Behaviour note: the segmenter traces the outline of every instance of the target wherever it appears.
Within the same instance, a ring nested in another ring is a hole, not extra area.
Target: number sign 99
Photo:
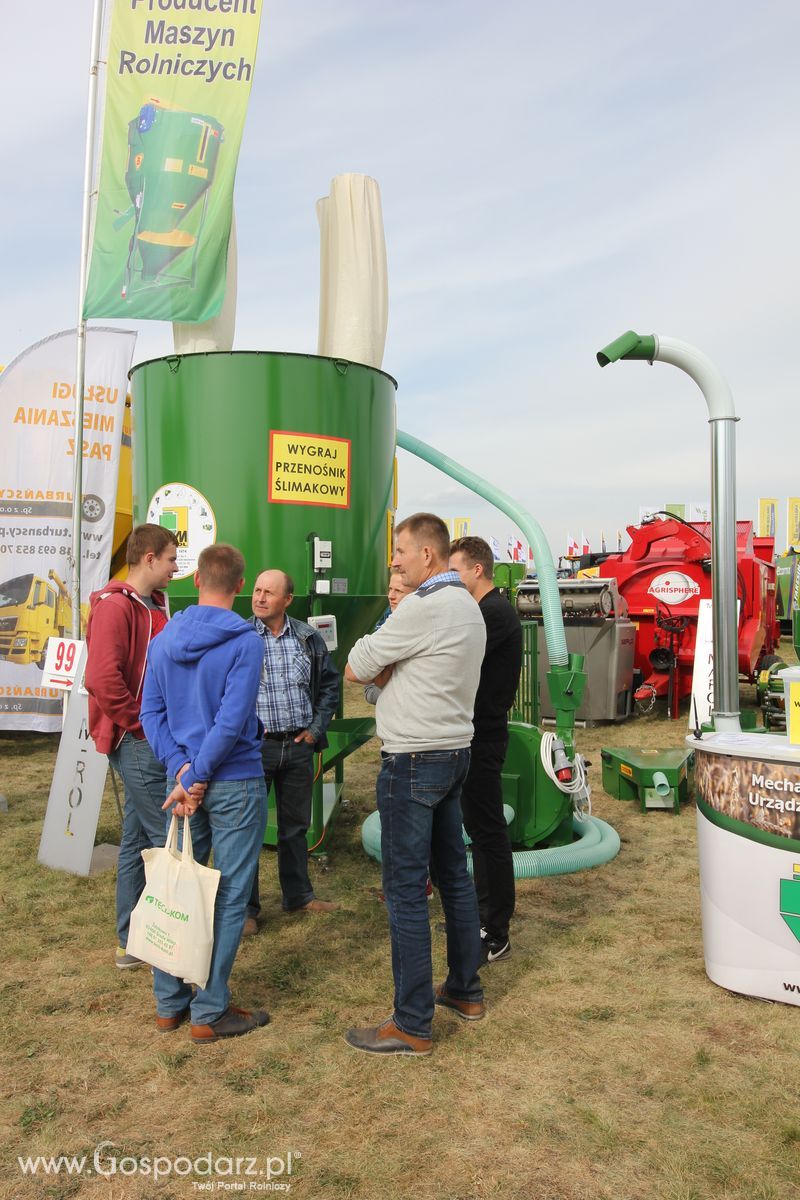
[[[74,665],[76,649],[76,645],[75,641],[66,643],[62,641],[57,644],[55,655],[55,671],[60,672],[70,673]]]

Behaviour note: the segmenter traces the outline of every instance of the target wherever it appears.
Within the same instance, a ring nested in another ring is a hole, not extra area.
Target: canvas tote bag
[[[144,890],[131,916],[127,952],[151,965],[201,988],[207,983],[213,946],[214,907],[220,876],[220,871],[198,864],[193,857],[189,818],[184,818],[182,853],[178,848],[178,817],[173,814],[165,848],[150,848],[142,851],[146,882]]]

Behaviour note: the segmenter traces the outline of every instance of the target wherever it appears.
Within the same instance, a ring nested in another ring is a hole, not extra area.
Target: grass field
[[[622,852],[612,863],[591,872],[519,883],[512,958],[483,972],[488,1018],[471,1026],[438,1012],[430,1059],[377,1059],[349,1050],[341,1034],[351,1024],[374,1024],[391,1012],[391,978],[385,910],[377,898],[379,868],[360,850],[360,823],[373,806],[378,747],[373,742],[348,761],[347,803],[335,826],[326,871],[314,867],[317,894],[341,902],[340,912],[320,917],[280,914],[274,854],[265,850],[261,870],[265,928],[241,947],[232,982],[236,1002],[267,1007],[273,1018],[268,1028],[232,1042],[194,1048],[186,1028],[166,1036],[155,1031],[150,973],[114,968],[114,872],[84,879],[40,868],[36,856],[57,739],[31,734],[0,738],[0,787],[10,807],[0,818],[4,856],[0,888],[2,1085],[0,1198],[76,1197],[101,1200],[181,1200],[213,1190],[216,1195],[272,1195],[289,1185],[293,1200],[489,1200],[782,1200],[796,1193],[800,1176],[800,1107],[798,1103],[798,1009],[730,995],[707,981],[703,965],[693,809],[645,814],[604,794],[600,781],[601,745],[681,745],[687,725],[658,713],[617,726],[579,731],[579,748],[591,759],[594,811],[620,831]],[[17,1159],[87,1155],[82,1171],[24,1174]],[[118,840],[118,816],[109,792],[104,802],[97,842]],[[434,933],[435,975],[443,977],[443,937]],[[147,1161],[161,1157],[158,1180]]]

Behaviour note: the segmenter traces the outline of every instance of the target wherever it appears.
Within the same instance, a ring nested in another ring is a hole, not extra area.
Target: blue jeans
[[[124,788],[123,824],[118,863],[116,894],[117,928],[118,943],[124,949],[127,945],[131,912],[138,901],[145,884],[144,868],[141,851],[151,847],[163,847],[166,839],[163,805],[165,797],[166,772],[154,756],[148,742],[126,732],[117,749],[108,755],[110,764],[122,779]]]
[[[377,783],[377,799],[380,816],[383,887],[389,919],[395,995],[393,1020],[398,1028],[409,1035],[430,1038],[434,1008],[430,927],[426,888],[428,872],[440,891],[446,921],[448,974],[444,985],[453,998],[477,1002],[484,999],[477,970],[481,959],[480,929],[476,893],[467,871],[460,805],[460,790],[469,765],[469,749],[383,755]]]
[[[159,970],[154,971],[154,986],[158,1016],[175,1016],[191,1004],[192,1024],[208,1024],[220,1017],[229,1008],[230,996],[228,981],[241,937],[247,901],[265,830],[267,814],[267,791],[262,777],[253,779],[211,782],[201,805],[190,819],[194,858],[205,865],[213,849],[215,868],[221,871],[214,912],[214,940],[209,976],[205,987],[192,995],[192,987],[176,977]],[[175,781],[169,778],[166,792],[171,791]]]
[[[304,742],[282,741],[265,738],[261,744],[262,761],[267,789],[274,783],[276,800],[278,873],[284,911],[301,908],[315,897],[308,870],[307,832],[311,823],[314,762],[313,747]],[[260,910],[258,872],[257,868],[248,905],[248,916],[257,916]]]

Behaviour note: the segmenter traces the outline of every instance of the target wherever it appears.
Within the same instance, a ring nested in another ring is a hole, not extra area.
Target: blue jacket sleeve
[[[214,722],[206,734],[193,760],[180,781],[187,791],[195,781],[207,782],[235,745],[247,723],[253,720],[263,659],[263,646],[260,638],[254,630],[252,635],[244,638],[226,678],[225,687]]]
[[[187,752],[176,743],[169,726],[165,698],[159,677],[158,657],[152,646],[143,689],[140,718],[145,735],[154,755],[165,767],[173,777],[189,759]]]

